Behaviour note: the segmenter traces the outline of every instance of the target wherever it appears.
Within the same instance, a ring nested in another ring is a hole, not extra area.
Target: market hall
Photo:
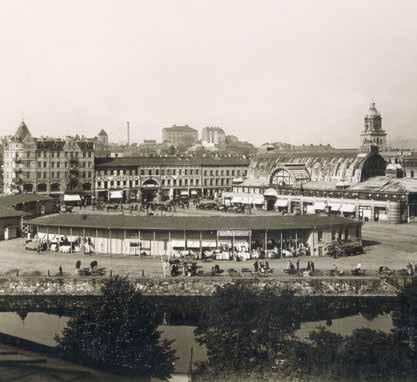
[[[326,255],[327,245],[335,241],[355,241],[361,238],[362,223],[339,216],[306,215],[290,216],[267,215],[263,216],[180,216],[141,216],[78,214],[66,214],[64,215],[51,215],[34,219],[28,222],[29,228],[38,240],[56,244],[53,249],[69,252],[84,252],[125,255],[179,256],[185,253],[200,258],[205,254],[223,254],[225,259],[244,259],[255,258],[261,254],[270,258],[302,254],[316,256]]]

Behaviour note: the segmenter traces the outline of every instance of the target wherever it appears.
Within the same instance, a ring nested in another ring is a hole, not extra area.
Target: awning
[[[197,190],[191,190],[191,195],[197,195],[198,194]]]
[[[171,240],[171,247],[174,248],[185,248],[185,241],[183,240]]]
[[[110,199],[121,199],[123,198],[123,194],[122,191],[110,191]]]
[[[356,208],[354,204],[342,204],[341,209],[342,212],[353,213],[356,211]]]
[[[328,203],[328,205],[331,209],[333,211],[339,211],[341,207],[341,204],[339,203]]]
[[[286,199],[277,199],[275,203],[275,207],[287,207],[288,205],[288,200]]]
[[[232,181],[232,183],[242,183],[244,181],[243,178],[239,177],[240,178],[234,178]]]
[[[215,248],[216,246],[216,241],[214,240],[202,240],[202,247],[209,248]]]
[[[253,204],[264,204],[264,199],[263,195],[256,193],[234,193],[231,201],[232,203]]]
[[[181,191],[180,194],[182,196],[188,196],[189,195],[188,191]]]
[[[187,240],[187,248],[200,248],[200,240]]]
[[[64,201],[67,202],[72,202],[72,201],[76,202],[77,201],[81,201],[80,195],[76,194],[65,194],[64,197]]]
[[[263,194],[264,198],[265,196],[272,197],[278,197],[278,195],[276,191],[277,190],[275,190],[271,188],[270,188],[266,190],[265,191]]]
[[[325,202],[315,202],[314,205],[314,209],[317,210],[325,210],[326,208]]]
[[[234,194],[233,192],[224,192],[223,191],[222,196],[224,199],[227,198],[233,198]]]

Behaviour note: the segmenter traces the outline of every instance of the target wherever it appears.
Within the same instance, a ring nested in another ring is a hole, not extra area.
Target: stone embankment
[[[199,278],[132,278],[131,280],[135,287],[145,295],[152,296],[211,296],[217,288],[229,284],[239,282],[245,283],[255,288],[272,287],[278,291],[287,289],[291,289],[299,296],[396,296],[399,291],[399,285],[403,285],[408,281],[396,278],[386,279],[374,277],[355,278],[351,277],[307,278],[298,277],[278,278],[274,277],[260,278],[235,278],[231,277],[207,278]],[[0,278],[0,296],[96,296],[100,294],[105,278],[89,278],[17,277],[5,278]]]

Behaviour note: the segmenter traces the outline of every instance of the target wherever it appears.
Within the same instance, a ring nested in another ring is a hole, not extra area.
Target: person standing
[[[300,260],[298,259],[296,263],[296,267],[298,273],[300,269]]]
[[[314,274],[315,270],[315,265],[313,261],[311,263],[311,270]]]

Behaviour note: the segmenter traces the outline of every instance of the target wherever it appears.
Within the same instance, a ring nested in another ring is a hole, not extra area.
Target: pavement
[[[115,255],[84,255],[80,253],[67,254],[56,252],[43,252],[39,254],[33,251],[24,250],[24,239],[15,239],[8,241],[0,241],[0,275],[16,275],[18,270],[20,276],[46,276],[49,270],[51,275],[57,274],[60,266],[62,267],[65,275],[74,275],[76,261],[81,259],[82,267],[88,267],[92,260],[98,260],[98,267],[105,267],[114,274],[120,274],[133,276],[142,276],[143,274],[147,277],[162,276],[162,263],[159,257],[146,257]],[[390,225],[378,223],[366,223],[363,228],[363,240],[365,248],[365,254],[335,259],[326,256],[322,257],[305,257],[291,258],[293,262],[300,260],[300,268],[306,267],[307,261],[314,261],[316,269],[324,271],[332,269],[335,263],[339,269],[348,273],[356,264],[361,263],[363,268],[370,273],[376,272],[379,266],[383,265],[397,270],[405,268],[407,262],[417,263],[417,224]],[[248,268],[253,269],[254,259],[243,262],[226,261],[198,262],[202,270],[209,271],[214,264],[218,264],[223,269],[235,269]],[[288,263],[288,259],[269,259],[269,264],[276,275],[283,275]]]

